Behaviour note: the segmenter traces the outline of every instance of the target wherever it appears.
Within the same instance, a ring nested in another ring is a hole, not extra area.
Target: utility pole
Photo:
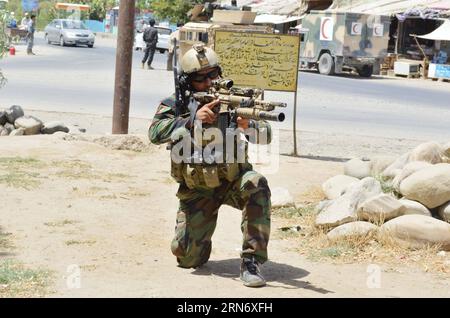
[[[134,31],[135,1],[133,0],[120,0],[117,45],[116,57],[115,80],[114,100],[113,109],[113,117],[112,134],[128,134],[130,95],[131,78]]]

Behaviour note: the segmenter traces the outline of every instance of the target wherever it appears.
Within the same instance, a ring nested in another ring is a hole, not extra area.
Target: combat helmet
[[[187,74],[191,74],[209,68],[218,67],[219,61],[217,54],[210,48],[206,47],[203,43],[198,43],[193,45],[193,47],[184,54],[180,62],[183,72]]]

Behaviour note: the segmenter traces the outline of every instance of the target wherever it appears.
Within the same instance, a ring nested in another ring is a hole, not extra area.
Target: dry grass
[[[276,238],[294,241],[295,250],[309,259],[318,262],[331,262],[335,264],[352,263],[369,263],[383,264],[394,270],[400,267],[415,267],[427,272],[446,274],[450,273],[450,252],[443,256],[439,256],[440,246],[435,246],[414,250],[406,248],[388,236],[375,232],[365,236],[352,236],[330,241],[326,234],[328,230],[315,227],[316,212],[315,207],[321,199],[311,202],[313,198],[320,198],[320,191],[315,190],[302,195],[307,204],[300,208],[284,208],[276,209],[272,212],[278,228],[274,234]],[[301,227],[299,231],[289,229],[297,226]],[[384,220],[376,220],[376,223],[381,224]]]
[[[96,243],[96,241],[94,240],[83,240],[85,241],[79,240],[69,240],[64,243],[69,246],[74,245],[86,245],[90,246]]]
[[[39,160],[33,158],[11,157],[4,157],[0,159],[0,183],[5,185],[9,187],[19,188],[29,190],[37,188],[41,183],[39,179],[43,177],[38,173],[34,171],[37,169],[41,169],[47,166],[45,163]]]
[[[70,225],[78,223],[78,221],[66,219],[64,220],[52,222],[47,222],[43,224],[47,226],[50,227],[62,227],[68,225]]]

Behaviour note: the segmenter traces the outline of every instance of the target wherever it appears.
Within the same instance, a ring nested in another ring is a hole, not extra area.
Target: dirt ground
[[[412,297],[450,297],[450,277],[437,273],[431,273],[399,262],[390,266],[360,262],[352,264],[334,264],[324,261],[312,261],[297,251],[294,241],[277,234],[286,221],[275,214],[272,223],[272,239],[269,245],[269,260],[262,268],[268,283],[267,287],[258,289],[245,288],[239,280],[239,251],[241,243],[240,222],[240,211],[225,206],[220,209],[211,258],[207,265],[199,269],[180,269],[170,251],[170,242],[173,235],[177,205],[175,194],[177,186],[169,177],[169,154],[164,148],[146,144],[144,135],[141,139],[114,140],[109,137],[89,137],[91,141],[65,140],[55,136],[0,137],[0,189],[2,205],[0,216],[0,231],[8,236],[14,246],[9,252],[0,254],[0,260],[13,257],[29,268],[41,268],[50,271],[48,291],[44,295],[51,297]],[[267,175],[270,187],[286,187],[298,202],[304,202],[310,193],[328,178],[342,172],[342,163],[280,156],[279,173]],[[372,283],[374,266],[381,271],[376,284]],[[114,150],[119,147],[145,151]]]

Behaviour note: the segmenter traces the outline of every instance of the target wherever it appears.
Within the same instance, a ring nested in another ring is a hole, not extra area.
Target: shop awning
[[[392,15],[404,12],[412,8],[423,9],[446,10],[450,9],[450,0],[377,0],[369,1],[357,0],[350,2],[342,0],[335,0],[330,9],[349,12],[353,12],[373,14]]]
[[[262,15],[257,15],[254,22],[256,24],[282,24],[300,20],[303,18],[299,16],[295,16],[289,17],[284,15],[280,15],[260,14]]]
[[[81,11],[87,11],[91,8],[90,7],[89,5],[70,3],[56,3],[55,7],[58,9],[62,9],[65,10],[69,9],[70,10],[77,9]]]
[[[425,39],[433,40],[450,41],[450,20],[445,20],[445,22],[435,30],[432,32],[428,34],[422,35],[418,35],[417,37]]]

